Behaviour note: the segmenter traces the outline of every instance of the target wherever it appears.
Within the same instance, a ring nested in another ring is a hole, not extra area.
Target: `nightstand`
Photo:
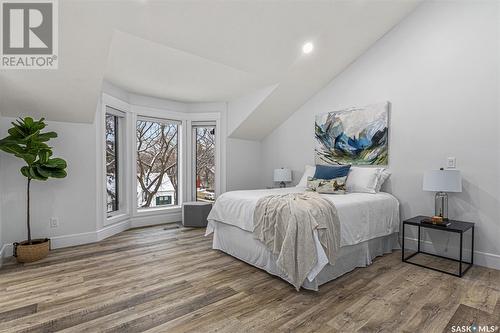
[[[432,224],[422,223],[422,220],[430,218],[426,216],[418,216],[407,220],[403,221],[402,236],[402,261],[408,263],[437,271],[459,277],[462,277],[469,269],[473,265],[474,245],[474,223],[453,220],[449,220],[450,224],[448,227]],[[452,258],[431,253],[421,250],[421,229],[424,228],[439,230],[444,232],[457,233],[459,234],[460,238],[459,259]],[[457,262],[458,264],[458,273],[452,273],[447,271],[410,261],[410,259],[418,255],[419,254],[423,254],[432,256]],[[416,226],[418,229],[417,252],[405,257],[405,228],[407,225]],[[463,242],[464,234],[470,230],[471,234],[471,253],[469,262],[464,261],[463,254]],[[463,268],[464,264],[468,266],[464,270]]]

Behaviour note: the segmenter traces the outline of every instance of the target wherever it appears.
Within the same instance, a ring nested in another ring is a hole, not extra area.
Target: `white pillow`
[[[306,165],[305,166],[305,170],[299,182],[296,186],[297,187],[307,187],[307,183],[308,177],[314,177],[315,172],[316,170],[316,166]]]
[[[380,170],[378,181],[375,189],[377,193],[381,191],[381,188],[387,179],[391,176],[391,172],[388,170],[384,168],[382,168],[381,172]]]
[[[346,188],[348,192],[377,193],[377,185],[378,187],[380,173],[384,170],[384,168],[360,167],[351,167],[348,176],[346,183]]]

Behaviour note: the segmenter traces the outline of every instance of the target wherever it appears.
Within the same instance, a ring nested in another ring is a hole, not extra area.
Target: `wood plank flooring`
[[[462,279],[402,263],[398,252],[378,258],[368,268],[360,268],[321,287],[319,292],[304,291],[296,292],[291,285],[260,270],[211,248],[211,237],[203,237],[204,230],[195,229],[152,227],[127,231],[98,243],[52,251],[49,257],[40,262],[27,265],[8,263],[0,271],[0,332],[244,332],[450,332],[453,325],[500,325],[500,271],[474,266]]]

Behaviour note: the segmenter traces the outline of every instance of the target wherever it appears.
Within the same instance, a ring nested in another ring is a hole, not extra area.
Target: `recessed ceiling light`
[[[314,48],[314,46],[312,42],[308,42],[303,45],[302,50],[304,54],[308,54],[312,52]]]

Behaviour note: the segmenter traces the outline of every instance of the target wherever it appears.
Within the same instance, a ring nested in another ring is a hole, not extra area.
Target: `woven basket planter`
[[[38,239],[32,240],[31,245],[26,241],[19,243],[14,243],[14,255],[19,263],[26,263],[33,262],[46,258],[50,250],[50,240],[46,238],[47,239]]]

